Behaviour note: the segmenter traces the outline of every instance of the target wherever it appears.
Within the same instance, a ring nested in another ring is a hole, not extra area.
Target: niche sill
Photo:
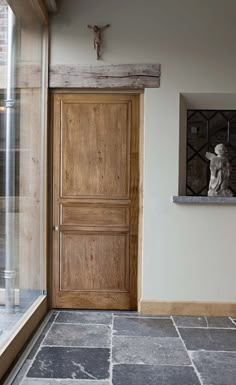
[[[198,196],[174,196],[172,197],[172,201],[173,203],[184,204],[232,204],[236,204],[236,197],[218,197]]]

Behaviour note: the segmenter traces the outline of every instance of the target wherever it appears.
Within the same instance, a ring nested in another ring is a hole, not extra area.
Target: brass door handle
[[[59,226],[58,225],[54,225],[53,228],[54,231],[59,231]]]

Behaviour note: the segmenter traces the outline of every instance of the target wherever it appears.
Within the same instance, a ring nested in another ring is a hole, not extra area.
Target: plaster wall
[[[87,28],[87,24],[96,24],[100,25],[111,23],[111,28],[104,33],[104,47],[103,60],[104,64],[156,62],[162,65],[161,84],[160,89],[149,89],[145,91],[144,104],[145,115],[144,120],[145,139],[144,158],[144,232],[143,251],[142,296],[143,300],[199,301],[236,302],[236,255],[235,251],[236,237],[236,206],[198,205],[178,205],[171,202],[171,195],[178,195],[179,187],[179,161],[185,157],[179,155],[179,140],[184,141],[179,132],[181,123],[180,112],[185,110],[185,106],[180,100],[180,94],[190,95],[190,103],[202,108],[212,104],[215,94],[217,101],[217,108],[225,108],[226,93],[229,99],[228,103],[236,109],[234,101],[236,89],[236,50],[234,46],[236,31],[235,17],[236,9],[235,0],[81,0],[59,0],[60,12],[51,19],[51,64],[97,64],[91,33]],[[202,94],[198,98],[194,99],[194,93]]]

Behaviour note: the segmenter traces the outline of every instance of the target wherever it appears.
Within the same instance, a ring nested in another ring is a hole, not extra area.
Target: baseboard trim
[[[175,315],[198,316],[202,315],[209,316],[236,316],[236,303],[234,302],[183,302],[161,301],[155,301],[141,300],[139,309],[142,314],[159,315]]]

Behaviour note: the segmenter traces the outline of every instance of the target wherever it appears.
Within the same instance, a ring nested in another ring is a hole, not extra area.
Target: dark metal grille
[[[207,196],[210,175],[209,162],[205,157],[205,153],[208,151],[213,152],[216,145],[220,143],[225,144],[228,150],[228,155],[232,168],[230,184],[230,187],[234,195],[236,195],[236,110],[188,110],[187,115],[187,176],[186,195]]]

